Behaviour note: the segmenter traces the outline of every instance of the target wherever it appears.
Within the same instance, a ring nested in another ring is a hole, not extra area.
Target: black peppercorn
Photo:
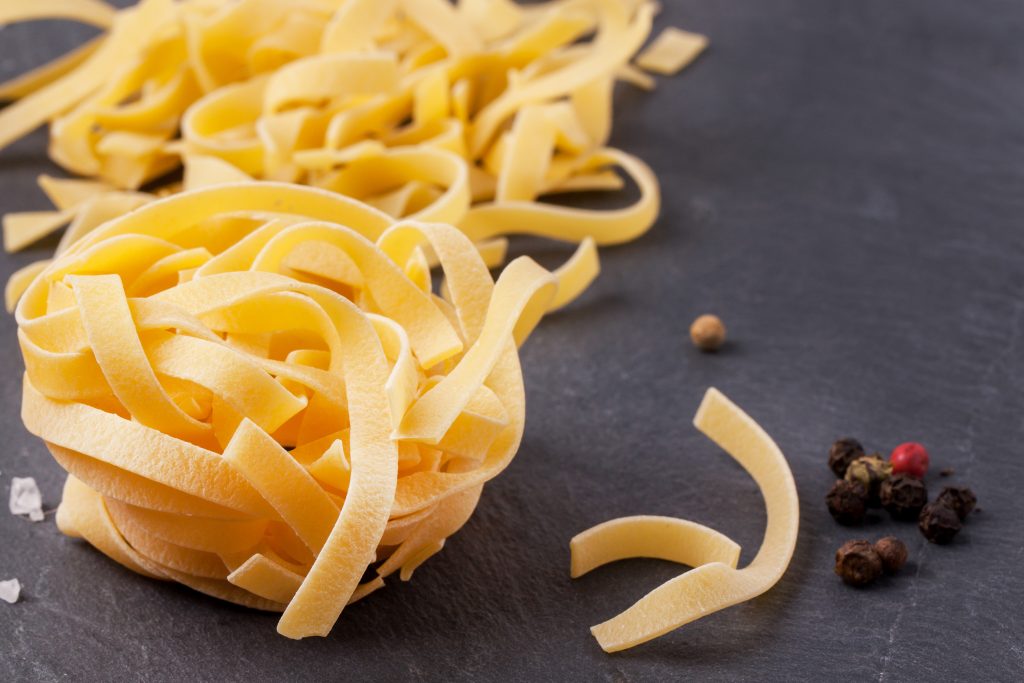
[[[826,502],[830,513],[838,523],[846,525],[855,525],[863,522],[866,511],[866,501],[867,493],[865,488],[858,482],[851,482],[843,480],[837,480],[826,496]]]
[[[977,498],[971,489],[967,487],[944,487],[936,499],[936,502],[944,503],[955,511],[960,520],[964,520],[970,512],[974,510],[977,502]]]
[[[880,489],[880,500],[882,505],[895,519],[906,520],[913,520],[917,518],[921,510],[928,502],[927,489],[922,481],[907,475],[897,474],[882,482]]]
[[[838,478],[843,478],[850,464],[855,460],[865,455],[865,452],[862,445],[855,439],[847,437],[837,440],[830,448],[828,461],[829,466]]]
[[[935,501],[925,506],[921,511],[919,518],[919,528],[926,539],[933,543],[946,544],[952,540],[962,527],[961,521],[954,509],[944,503]]]
[[[835,560],[835,573],[841,577],[843,581],[850,585],[861,586],[868,584],[880,577],[883,571],[882,561],[872,544],[864,540],[856,540],[845,543],[836,553]]]
[[[907,561],[908,553],[906,546],[900,539],[891,536],[880,539],[874,544],[874,548],[881,560],[883,569],[886,573],[893,574],[899,571]]]
[[[853,461],[847,469],[845,476],[846,481],[856,481],[862,484],[867,492],[867,503],[869,507],[876,507],[880,505],[880,484],[892,475],[892,465],[884,460],[877,453],[868,456],[864,456]]]

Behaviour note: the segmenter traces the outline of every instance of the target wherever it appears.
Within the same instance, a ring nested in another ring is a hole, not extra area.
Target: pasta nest
[[[485,483],[510,464],[524,429],[524,389],[517,349],[558,295],[557,278],[525,256],[511,262],[495,282],[472,240],[449,225],[394,219],[352,199],[309,187],[251,182],[202,189],[161,199],[106,223],[63,251],[29,285],[17,308],[18,334],[25,361],[23,420],[69,474],[57,520],[63,533],[84,538],[114,560],[143,575],[180,582],[206,594],[255,608],[282,611],[278,632],[293,638],[327,634],[347,603],[370,592],[396,571],[404,580],[470,518]],[[438,295],[432,285],[431,266],[443,273]],[[359,584],[368,566],[376,562],[376,579]]]

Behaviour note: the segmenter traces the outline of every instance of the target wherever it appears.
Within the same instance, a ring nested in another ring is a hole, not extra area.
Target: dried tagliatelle
[[[738,407],[713,388],[707,391],[693,424],[739,462],[754,479],[765,498],[768,526],[760,549],[750,565],[736,570],[740,548],[734,542],[712,529],[688,521],[661,517],[631,517],[612,520],[576,535],[571,542],[571,574],[575,578],[612,561],[636,557],[654,557],[688,565],[695,568],[658,587],[621,614],[590,629],[604,651],[613,652],[633,647],[709,614],[761,595],[775,585],[785,572],[795,549],[799,523],[799,503],[793,477],[783,454],[767,433]]]
[[[52,158],[89,182],[41,180],[57,210],[9,215],[4,223],[5,247],[15,251],[70,222],[68,244],[98,224],[93,215],[118,213],[126,204],[155,198],[134,191],[183,163],[185,189],[255,178],[288,181],[316,186],[365,201],[395,218],[448,222],[459,227],[495,262],[503,258],[501,238],[522,232],[575,243],[590,236],[599,246],[632,240],[649,229],[659,212],[659,183],[643,161],[607,145],[612,126],[612,85],[620,79],[648,86],[651,78],[629,64],[649,35],[656,4],[645,0],[565,0],[521,6],[510,0],[261,0],[146,0],[116,13],[97,0],[79,4],[47,0],[0,5],[0,22],[63,16],[107,29],[102,37],[60,60],[0,88],[0,97],[21,98],[0,112],[0,147],[50,120]],[[561,192],[620,189],[624,183],[616,168],[632,179],[640,196],[627,207],[608,211],[574,209],[542,202],[541,198]],[[681,65],[695,55],[692,43],[669,42],[643,63],[665,72],[667,59]],[[597,274],[597,259],[585,260],[590,280]]]
[[[558,279],[525,256],[511,262],[495,282],[473,242],[450,225],[412,220],[397,221],[372,207],[334,193],[294,185],[250,182],[195,190],[159,200],[104,223],[65,250],[32,279],[17,307],[18,334],[25,362],[23,420],[69,473],[57,519],[62,532],[83,538],[116,561],[144,575],[174,581],[239,604],[283,613],[277,630],[292,639],[328,633],[346,604],[369,593],[395,572],[404,580],[466,522],[477,504],[483,484],[505,468],[518,448],[524,426],[524,390],[517,349],[543,315],[560,300]],[[432,289],[431,261],[444,276],[439,295]],[[360,583],[368,566],[376,562],[376,579]]]

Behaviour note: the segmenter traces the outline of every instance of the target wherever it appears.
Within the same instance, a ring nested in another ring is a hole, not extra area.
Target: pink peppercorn
[[[894,473],[904,474],[919,479],[924,477],[929,465],[929,454],[922,444],[914,442],[908,442],[899,445],[893,450],[890,456],[890,461]]]

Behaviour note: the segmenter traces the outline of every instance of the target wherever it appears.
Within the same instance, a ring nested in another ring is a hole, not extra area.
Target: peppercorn
[[[844,525],[855,525],[863,522],[866,511],[867,490],[858,482],[853,482],[842,480],[837,480],[826,495],[826,502],[830,513],[837,522]]]
[[[888,574],[893,574],[899,571],[903,567],[907,560],[908,556],[908,551],[905,544],[898,538],[889,536],[878,540],[874,545],[874,549],[881,559],[883,570]]]
[[[883,571],[882,561],[872,544],[864,540],[854,540],[847,542],[837,550],[835,557],[835,572],[845,583],[855,586],[862,586],[872,582],[881,576]]]
[[[846,437],[838,440],[830,447],[828,463],[830,467],[837,477],[842,478],[844,477],[849,466],[853,461],[865,455],[864,449],[860,442],[852,438]]]
[[[921,510],[928,502],[927,489],[922,481],[905,474],[896,474],[882,482],[880,489],[880,502],[893,518],[903,520],[913,520],[917,518]]]
[[[868,456],[864,456],[853,461],[848,468],[845,475],[846,481],[858,481],[864,486],[867,492],[867,503],[869,507],[876,507],[880,505],[880,487],[882,482],[890,477],[893,468],[876,453]]]
[[[962,528],[961,521],[955,510],[945,503],[936,501],[925,506],[921,511],[919,518],[919,527],[922,533],[929,542],[940,544],[948,544]]]
[[[706,314],[698,317],[691,325],[690,332],[691,339],[695,346],[704,351],[711,352],[717,351],[725,342],[726,334],[726,329],[721,319],[714,315]]]
[[[955,511],[960,520],[964,520],[976,506],[977,498],[971,489],[967,487],[944,487],[936,499],[936,502],[944,503]]]
[[[909,475],[919,479],[924,477],[929,465],[929,454],[922,444],[915,442],[908,442],[899,445],[891,452],[889,460],[894,472]]]

